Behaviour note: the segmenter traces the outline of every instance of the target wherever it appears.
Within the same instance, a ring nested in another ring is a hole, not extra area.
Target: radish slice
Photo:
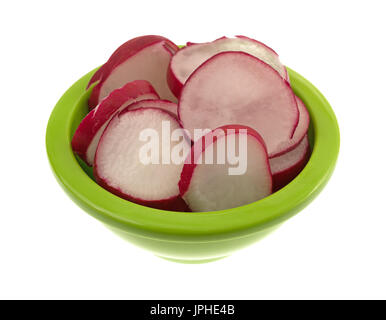
[[[179,145],[188,150],[191,144],[182,135],[180,141],[170,141],[170,137],[164,135],[163,129],[165,124],[170,127],[170,132],[181,128],[177,119],[169,112],[154,108],[144,108],[131,110],[127,107],[112,119],[104,132],[99,143],[95,159],[94,174],[97,182],[104,188],[118,196],[136,203],[159,209],[174,210],[181,207],[181,199],[179,195],[178,183],[185,159],[180,159],[180,163],[176,163],[172,157],[174,148]],[[154,162],[146,162],[149,153],[146,145],[151,142],[143,141],[148,132],[154,132],[158,134],[157,141],[159,145],[159,150],[154,149],[152,156],[159,158],[158,164]],[[162,160],[165,155],[169,156],[171,161],[168,165]],[[170,144],[170,154],[166,147]]]
[[[90,111],[80,124],[75,133],[72,140],[72,145],[73,151],[79,155],[88,165],[92,166],[94,161],[95,153],[101,136],[108,123],[115,114],[127,106],[137,101],[147,99],[159,99],[159,97],[150,83],[144,80],[138,80],[129,83],[122,87],[111,92],[94,110]]]
[[[178,108],[177,104],[171,102],[166,100],[143,100],[132,104],[128,106],[128,110],[132,110],[140,108],[158,108],[167,111],[171,113],[175,116],[177,117],[178,114],[177,109]]]
[[[296,96],[296,99],[299,112],[299,121],[294,133],[292,139],[288,141],[284,141],[277,149],[282,151],[271,155],[270,158],[276,157],[284,154],[296,148],[300,144],[307,133],[309,126],[310,119],[308,111],[301,99]]]
[[[232,123],[249,126],[259,132],[265,141],[269,156],[285,151],[280,147],[285,143],[289,142],[293,135],[299,120],[299,113],[294,94],[287,81],[283,80],[275,70],[259,59],[243,52],[222,52],[209,59],[198,68],[190,77],[183,87],[179,103],[179,116],[184,128],[188,130],[194,140],[199,137],[195,136],[194,129],[212,129]]]
[[[268,196],[271,192],[272,184],[272,179],[265,146],[263,141],[259,134],[251,128],[235,125],[222,127],[210,132],[195,143],[181,173],[181,178],[179,183],[180,193],[182,197],[193,211],[213,211],[233,208],[253,202]],[[233,152],[240,158],[238,163],[225,156],[226,161],[220,162],[221,156],[217,153],[222,151],[227,155]]]
[[[170,63],[168,71],[168,82],[169,86],[176,97],[179,97],[182,87],[192,73],[204,62],[218,53],[228,51],[241,51],[252,55],[260,59],[275,69],[284,79],[288,80],[288,74],[284,65],[280,62],[279,57],[276,52],[269,47],[259,41],[242,36],[238,36],[235,38],[231,38],[223,37],[212,42],[196,44],[198,43],[187,43],[187,46],[178,51],[173,57]]]
[[[273,191],[277,191],[286,185],[290,182],[299,174],[306,164],[309,158],[310,152],[308,138],[307,134],[302,140],[300,144],[294,149],[280,156],[268,159],[269,161],[273,179]]]
[[[122,86],[128,82],[139,79],[149,81],[154,87],[159,94],[161,98],[172,101],[176,101],[176,99],[170,90],[167,83],[166,76],[168,66],[172,56],[179,49],[176,45],[166,38],[158,36],[144,36],[130,40],[117,49],[110,58],[95,74],[90,81],[89,86],[95,82],[99,83],[94,87],[89,100],[89,107],[91,109],[98,105],[101,100],[114,90]]]

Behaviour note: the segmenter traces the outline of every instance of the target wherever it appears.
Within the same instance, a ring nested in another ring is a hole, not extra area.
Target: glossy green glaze
[[[138,246],[142,247],[173,261],[196,262],[204,262],[223,257],[260,239],[272,231],[283,222],[301,210],[317,196],[327,182],[333,171],[339,153],[339,129],[334,113],[326,99],[311,83],[292,70],[288,69],[292,86],[295,92],[304,102],[308,108],[311,116],[310,138],[313,151],[310,160],[302,172],[286,187],[266,198],[257,202],[237,208],[214,212],[198,213],[184,213],[165,211],[144,207],[122,199],[108,192],[94,182],[91,169],[73,154],[70,142],[75,129],[88,111],[87,100],[90,93],[84,90],[95,69],[76,82],[62,97],[54,108],[47,127],[46,138],[47,153],[53,171],[58,181],[73,201],[90,214],[104,223],[115,233]]]

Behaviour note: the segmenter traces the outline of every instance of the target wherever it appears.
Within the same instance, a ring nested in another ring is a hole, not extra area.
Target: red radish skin
[[[299,112],[294,94],[288,82],[280,77],[276,71],[258,58],[242,52],[222,52],[212,57],[195,70],[183,87],[178,107],[178,114],[184,128],[194,137],[194,129],[212,129],[232,123],[248,126],[256,130],[263,138],[266,144],[269,156],[283,152],[280,147],[291,140],[299,121]]]
[[[151,35],[135,38],[127,42],[117,49],[110,58],[95,74],[89,82],[88,87],[93,83],[98,82],[92,91],[89,101],[90,110],[96,107],[100,101],[112,91],[122,86],[128,82],[140,79],[149,81],[154,87],[159,94],[161,98],[175,102],[177,100],[168,87],[166,77],[167,69],[172,56],[179,49],[176,45],[164,37]]]
[[[271,194],[272,188],[272,178],[265,145],[263,140],[257,132],[249,127],[237,125],[227,125],[212,131],[202,138],[200,142],[194,144],[182,170],[179,186],[180,194],[192,211],[213,211],[232,208],[256,201]],[[210,148],[214,148],[220,139],[224,139],[230,134],[238,135],[241,134],[246,134],[249,139],[247,143],[247,170],[243,175],[235,176],[231,176],[223,172],[218,177],[214,171],[216,166],[222,170],[227,170],[228,164],[201,164],[197,162]],[[219,131],[223,133],[220,137],[214,133]],[[205,145],[205,141],[209,141],[209,144]],[[239,184],[242,178],[244,183]],[[238,190],[242,194],[237,194]],[[214,183],[218,183],[217,187]],[[249,175],[246,180],[246,175]]]
[[[170,89],[177,98],[180,98],[180,96],[184,83],[179,79],[177,77],[173,71],[172,72],[172,68],[171,64],[169,64],[167,72],[167,79],[168,85]],[[189,45],[192,46],[196,44],[194,44]],[[183,48],[179,50],[183,50],[185,48]]]
[[[287,185],[290,182],[301,172],[307,163],[309,159],[310,155],[310,149],[307,134],[302,140],[300,144],[294,149],[290,151],[283,155],[273,158],[269,159],[273,180],[273,192],[275,192]]]
[[[95,158],[94,175],[97,183],[107,190],[122,198],[141,205],[164,210],[179,211],[190,211],[179,194],[178,183],[183,164],[154,164],[145,165],[139,161],[139,151],[145,142],[139,141],[139,133],[143,130],[150,128],[161,132],[161,121],[169,121],[171,130],[181,129],[178,120],[170,112],[150,107],[131,110],[127,108],[116,115],[110,122],[103,134],[99,143]],[[186,139],[185,144],[190,145]],[[173,141],[170,146],[173,148]]]
[[[98,69],[90,80],[87,86],[87,89],[94,83],[101,80],[104,77],[111,72],[111,70],[125,61],[125,59],[136,54],[140,50],[147,47],[155,44],[161,41],[165,41],[165,46],[170,40],[161,36],[153,35],[149,35],[147,36],[142,36],[134,38],[126,42],[116,49],[107,62]],[[174,47],[175,45],[171,43],[171,50],[173,53],[178,50],[178,47]]]
[[[299,121],[293,136],[291,140],[283,142],[279,149],[283,151],[271,155],[270,158],[279,157],[277,156],[283,155],[289,152],[294,149],[300,144],[307,133],[309,126],[310,119],[308,111],[306,107],[300,98],[296,96],[296,99],[299,112]]]
[[[178,108],[177,104],[171,102],[166,100],[159,100],[153,99],[155,100],[142,100],[134,103],[128,106],[128,110],[132,110],[140,108],[158,108],[172,113],[176,118],[178,115],[177,107]]]
[[[179,97],[184,84],[192,73],[204,62],[218,53],[228,51],[239,51],[247,53],[257,57],[273,67],[284,79],[288,80],[288,74],[284,65],[280,62],[279,57],[275,51],[259,41],[243,36],[236,36],[236,38],[232,38],[222,37],[212,42],[204,43],[192,43],[188,42],[186,46],[178,51],[173,57],[169,65],[167,75],[168,83],[170,88],[176,97]]]
[[[100,67],[94,74],[90,80],[86,88],[86,90],[90,88],[91,85],[99,81],[101,78],[106,67],[105,67],[107,63],[106,64]]]
[[[102,179],[96,179],[98,184],[103,188],[108,191],[123,199],[130,201],[137,204],[156,209],[163,210],[181,212],[192,212],[184,200],[179,195],[171,198],[167,199],[148,201],[140,198],[136,198],[128,195],[123,192],[118,188],[111,187],[107,182]]]
[[[121,88],[115,90],[109,94],[106,98],[102,100],[98,107],[88,113],[88,114],[82,121],[78,127],[72,139],[72,150],[79,155],[89,166],[93,165],[95,153],[99,140],[104,130],[108,123],[115,114],[127,106],[137,101],[147,99],[159,99],[158,95],[150,83],[144,80],[136,80],[125,85]]]

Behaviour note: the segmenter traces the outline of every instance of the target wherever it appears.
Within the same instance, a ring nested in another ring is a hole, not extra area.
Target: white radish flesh
[[[284,79],[288,80],[288,74],[286,68],[280,61],[278,54],[273,50],[264,44],[253,39],[243,36],[238,36],[235,38],[230,38],[224,37],[208,43],[188,43],[188,45],[177,52],[172,58],[168,71],[168,82],[170,87],[174,94],[178,97],[183,85],[192,73],[204,62],[218,53],[228,51],[239,51],[247,53],[256,57],[268,64],[278,72]]]
[[[144,36],[130,40],[117,49],[106,63],[101,68],[90,81],[89,85],[95,82],[98,82],[92,91],[89,101],[89,105],[90,109],[94,108],[101,100],[114,90],[124,85],[128,82],[136,80],[146,80],[150,82],[156,90],[162,99],[170,100],[175,102],[176,98],[169,89],[166,76],[169,63],[173,55],[179,48],[169,40],[159,36]]]
[[[221,126],[235,123],[251,127],[262,136],[266,144],[269,156],[282,152],[281,146],[290,141],[298,124],[299,118],[299,113],[294,94],[288,83],[280,77],[277,72],[264,62],[250,55],[240,52],[223,52],[209,59],[194,72],[186,83],[181,93],[178,110],[180,119],[185,129],[194,137],[194,129],[214,129]]]
[[[227,126],[219,129],[224,133],[217,136],[214,132],[219,132],[218,130],[212,131],[202,138],[201,144],[196,142],[192,149],[190,160],[185,165],[181,175],[181,179],[179,185],[181,195],[188,205],[193,211],[213,211],[227,209],[236,207],[251,203],[267,196],[271,193],[272,181],[266,150],[264,143],[260,136],[252,129],[240,126]],[[240,161],[245,161],[246,165],[244,173],[238,174],[234,174],[230,175],[230,168],[235,168],[235,164],[228,158],[224,164],[218,163],[219,158],[216,158],[217,152],[222,146],[226,146],[227,151],[234,146],[236,154],[240,155]],[[210,155],[214,155],[213,163],[208,163],[207,159]],[[234,145],[230,144],[228,138],[233,138],[235,142]],[[212,143],[204,143],[213,138],[213,134],[216,137]],[[244,138],[245,144],[241,142],[240,138]],[[200,164],[198,159],[202,159]]]
[[[95,159],[94,174],[98,183],[106,189],[119,196],[139,204],[161,209],[173,210],[175,203],[179,201],[179,194],[178,183],[184,162],[175,164],[172,160],[170,164],[162,163],[162,155],[165,143],[170,143],[171,150],[179,143],[190,145],[188,141],[183,138],[180,142],[174,141],[167,142],[162,135],[163,121],[169,124],[171,132],[181,128],[176,118],[168,112],[154,108],[142,108],[133,110],[125,109],[113,118],[106,129],[99,143]],[[155,155],[159,157],[159,163],[147,163],[142,157],[141,151],[146,142],[140,140],[140,135],[147,130],[153,130],[159,134],[159,150],[155,150]]]

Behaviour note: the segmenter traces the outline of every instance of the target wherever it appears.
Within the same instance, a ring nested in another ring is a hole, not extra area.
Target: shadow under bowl
[[[71,151],[71,139],[77,127],[88,111],[87,101],[91,90],[84,91],[95,69],[74,83],[60,99],[54,109],[49,120],[46,133],[46,148],[50,164],[57,180],[72,200],[88,213],[98,219],[118,235],[136,245],[151,251],[157,255],[172,261],[195,263],[212,261],[226,256],[237,250],[257,241],[271,232],[286,220],[300,211],[316,197],[326,184],[332,173],[338,156],[340,140],[338,124],[332,108],[322,94],[308,81],[294,71],[288,68],[291,84],[295,93],[303,100],[310,113],[310,124],[309,135],[312,152],[309,162],[298,176],[288,185],[268,197],[256,202],[240,207],[214,212],[186,213],[159,210],[142,206],[120,198],[102,188],[94,181],[91,169]]]

